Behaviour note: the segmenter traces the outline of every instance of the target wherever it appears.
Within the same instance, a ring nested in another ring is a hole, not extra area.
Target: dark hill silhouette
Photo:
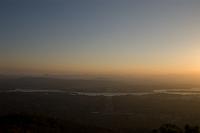
[[[77,123],[66,121],[60,120],[55,118],[43,117],[45,116],[31,115],[14,114],[10,115],[2,116],[0,118],[0,133],[95,133],[113,133],[113,131],[109,129],[94,127],[86,125],[82,125]]]

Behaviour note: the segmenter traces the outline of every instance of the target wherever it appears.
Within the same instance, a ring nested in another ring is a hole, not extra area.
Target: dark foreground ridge
[[[66,121],[54,118],[52,118],[36,115],[14,114],[10,115],[0,116],[0,133],[123,133],[123,131],[120,131],[103,128],[86,125],[81,124],[72,122],[70,121]],[[184,128],[181,128],[175,125],[171,124],[165,124],[160,127],[160,128],[152,130],[152,133],[199,133],[199,127],[197,126],[193,126],[187,125],[186,124]],[[130,132],[125,131],[125,132],[130,133]]]
[[[12,115],[0,116],[0,133],[113,133],[113,131],[112,130],[96,127],[89,126],[67,121],[63,121],[55,118],[50,118],[42,116],[36,115],[27,115],[16,114]]]

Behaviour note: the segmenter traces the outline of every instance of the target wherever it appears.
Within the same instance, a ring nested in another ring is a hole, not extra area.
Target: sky
[[[32,74],[38,73],[45,74],[69,74],[120,75],[153,74],[200,74],[200,0],[0,0],[0,73],[5,74],[23,74],[21,73]]]

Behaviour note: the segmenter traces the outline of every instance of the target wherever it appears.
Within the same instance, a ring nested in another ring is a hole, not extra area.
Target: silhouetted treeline
[[[50,118],[45,116],[33,115],[16,114],[12,114],[12,115],[1,116],[0,119],[0,133],[95,133],[111,133],[113,132],[109,129],[106,129],[92,126],[75,123],[70,121],[66,121],[54,118]]]
[[[151,132],[154,133],[199,133],[199,127],[197,126],[191,126],[187,124],[188,125],[184,125],[186,126],[182,129],[179,127],[175,125],[171,124],[164,124],[166,125],[162,125],[159,129],[155,129]]]

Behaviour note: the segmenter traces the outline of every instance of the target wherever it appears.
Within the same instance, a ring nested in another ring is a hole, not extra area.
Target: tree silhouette
[[[199,127],[197,126],[193,126],[193,127],[187,124],[185,127],[185,133],[199,133]]]
[[[172,124],[166,124],[162,125],[159,129],[155,129],[151,132],[156,133],[183,133],[181,129],[177,126]]]
[[[173,124],[165,124],[160,127],[161,128],[155,129],[151,132],[153,133],[199,133],[199,127],[197,126],[191,126],[187,124],[186,126],[185,124],[184,130],[183,130],[177,126]]]

